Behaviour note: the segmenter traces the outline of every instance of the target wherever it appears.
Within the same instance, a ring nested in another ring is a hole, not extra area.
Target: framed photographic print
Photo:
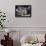
[[[15,8],[15,17],[31,17],[31,5],[16,5]]]

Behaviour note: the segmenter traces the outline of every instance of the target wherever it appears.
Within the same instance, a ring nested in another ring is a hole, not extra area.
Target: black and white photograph
[[[16,5],[15,8],[15,17],[31,17],[31,5]]]

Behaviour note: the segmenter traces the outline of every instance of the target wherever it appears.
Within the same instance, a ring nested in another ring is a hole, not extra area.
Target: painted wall
[[[4,11],[5,13],[6,11],[7,19],[9,20],[9,24],[7,21],[6,27],[46,27],[46,0],[19,0],[21,1],[17,0],[0,0],[0,10]],[[15,5],[20,5],[18,4],[22,5],[27,4],[25,5],[29,4],[28,5],[32,4],[32,17],[30,18],[16,18],[15,15]]]
[[[0,0],[0,10],[1,10],[6,13],[6,16],[7,16],[7,20],[9,20],[9,23],[8,22],[5,22],[5,25],[6,27],[13,27],[13,28],[10,28],[12,31],[14,30],[14,31],[20,31],[20,38],[22,35],[27,34],[29,32],[30,33],[30,31],[46,31],[46,28],[43,28],[46,27],[46,0]],[[29,5],[32,4],[32,17],[31,18],[17,18],[15,17],[15,5],[19,5],[20,4],[20,5],[23,5],[26,4],[27,5],[27,4]],[[17,32],[15,36],[18,38]],[[19,45],[19,43],[16,43],[17,46]],[[15,27],[18,27],[18,28],[15,28]],[[26,27],[26,28],[23,28],[23,27]],[[23,31],[26,31],[26,32],[23,32]],[[14,38],[16,40],[16,38]],[[18,42],[18,41],[15,41]],[[19,28],[20,27],[20,28]],[[31,28],[30,28],[31,27]],[[9,28],[8,28],[9,29]],[[46,32],[45,32],[46,33]],[[12,35],[11,35],[12,36]],[[2,37],[2,36],[1,37]],[[18,39],[17,39],[18,40]],[[15,42],[14,42],[15,43]],[[15,45],[14,46],[15,46]]]

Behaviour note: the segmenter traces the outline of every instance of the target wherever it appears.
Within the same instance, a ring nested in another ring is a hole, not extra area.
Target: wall
[[[30,34],[30,31],[42,31],[46,31],[46,0],[0,0],[0,10],[3,10],[1,11],[6,12],[7,19],[9,20],[9,24],[8,22],[6,23],[5,24],[6,27],[8,27],[8,30],[10,26],[10,29],[16,31],[20,31],[21,34],[20,35],[21,38],[21,35],[27,34],[29,32]],[[23,5],[24,4],[28,4],[28,5],[32,4],[32,17],[30,18],[16,18],[15,15],[15,5],[19,5],[19,4]],[[27,32],[22,32],[25,31]],[[11,27],[12,27],[12,28],[11,29]],[[17,34],[16,35],[17,37]],[[17,40],[18,40],[18,39],[17,38]],[[45,33],[46,33],[46,32],[45,32]]]
[[[4,11],[5,13],[6,11],[7,19],[9,20],[9,24],[7,21],[7,24],[4,26],[9,27],[46,27],[46,0],[19,0],[21,1],[17,0],[0,0],[0,10]],[[16,18],[15,15],[15,5],[19,5],[19,4],[23,5],[24,4],[28,4],[28,5],[32,4],[32,17],[30,18]]]
[[[20,31],[20,36],[20,37],[23,36],[23,35],[28,33],[29,35],[31,32],[32,31],[38,31],[38,32],[41,31],[45,31],[44,33],[46,33],[46,5],[46,0],[0,0],[0,10],[1,10],[6,13],[7,19],[8,21],[9,19],[9,23],[7,22],[5,22],[5,26],[9,28],[7,29],[11,29],[13,32],[13,30],[16,31]],[[31,3],[32,7],[32,17],[30,18],[16,18],[15,15],[15,5],[19,5],[19,4],[24,5],[24,4],[28,5],[26,4],[30,5]],[[17,40],[16,42],[16,38],[18,40],[19,35],[18,37],[19,34],[15,33],[13,34],[13,35],[10,36],[13,36],[14,40],[14,46],[15,46],[15,42],[16,44],[16,46],[20,45],[20,44]],[[15,34],[15,37],[14,39],[14,35]],[[2,37],[1,35],[0,37]],[[0,32],[0,34],[1,34],[1,33]],[[36,33],[37,33],[37,32],[36,32]]]

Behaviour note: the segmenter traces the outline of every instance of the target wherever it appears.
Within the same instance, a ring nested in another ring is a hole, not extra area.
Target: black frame
[[[31,5],[16,5],[15,8],[15,17],[31,17],[32,13],[32,9]],[[18,7],[22,8],[20,7],[28,9],[27,8],[30,7],[30,8],[31,9],[27,10],[27,15],[30,14],[30,16],[25,16],[17,15],[17,13],[16,9],[20,8]]]

